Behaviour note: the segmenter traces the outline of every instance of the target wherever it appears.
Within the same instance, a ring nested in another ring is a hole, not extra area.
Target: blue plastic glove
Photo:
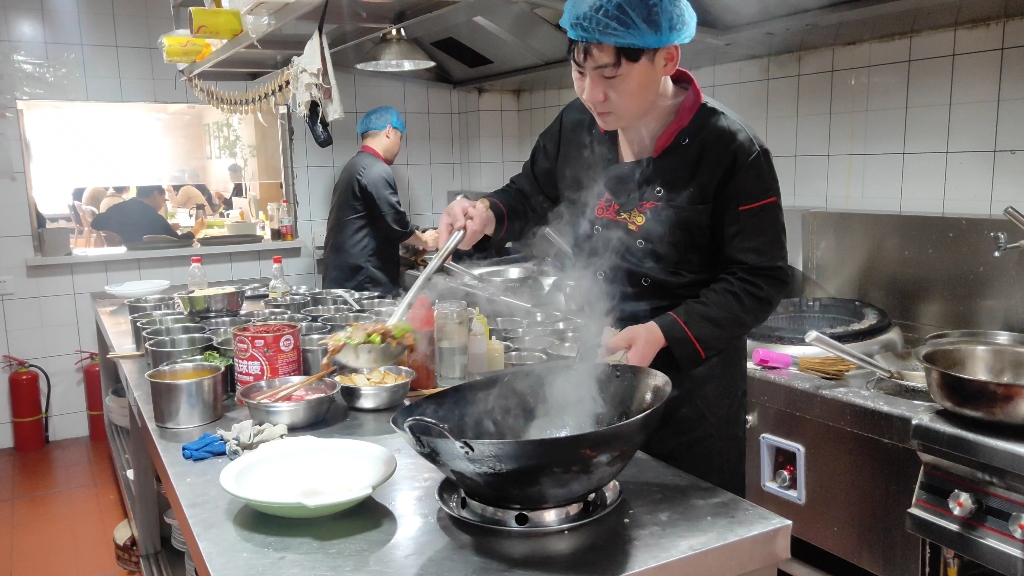
[[[205,433],[196,440],[182,445],[182,454],[185,459],[194,461],[200,461],[212,457],[226,454],[226,443],[217,434]]]

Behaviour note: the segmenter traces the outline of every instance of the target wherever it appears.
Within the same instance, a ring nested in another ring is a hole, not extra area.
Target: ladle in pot
[[[918,387],[926,385],[923,373],[905,372],[890,369],[875,360],[863,355],[849,347],[839,343],[816,331],[812,330],[805,334],[805,341],[827,352],[845,359],[861,367],[874,372],[888,379]]]
[[[349,367],[359,369],[373,369],[394,364],[407,350],[407,346],[395,343],[387,344],[372,344],[348,345],[343,347],[336,356],[339,362]],[[424,270],[398,305],[386,324],[390,326],[402,321],[416,299],[434,274],[452,254],[465,235],[465,230],[459,230],[454,232],[446,244],[442,247]]]

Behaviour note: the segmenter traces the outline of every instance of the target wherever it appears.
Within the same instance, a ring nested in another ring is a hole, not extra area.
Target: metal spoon
[[[833,340],[811,329],[805,336],[805,341],[832,354],[845,359],[861,367],[872,371],[884,377],[892,380],[914,384],[926,384],[923,373],[907,372],[896,370],[891,370],[875,360],[861,354],[848,347]]]

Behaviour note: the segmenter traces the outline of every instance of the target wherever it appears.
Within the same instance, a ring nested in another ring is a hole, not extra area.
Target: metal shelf
[[[117,474],[118,485],[120,489],[123,503],[134,533],[136,532],[133,514],[134,502],[134,493],[131,479],[127,476],[127,471],[132,468],[129,456],[130,435],[128,430],[107,421],[106,425],[108,441],[110,445],[112,458]],[[173,571],[163,551],[152,554],[140,556],[142,572],[143,576],[177,576],[184,573],[184,569],[178,572]]]

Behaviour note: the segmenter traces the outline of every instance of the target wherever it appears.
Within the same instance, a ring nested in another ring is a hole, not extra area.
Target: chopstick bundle
[[[787,369],[794,370],[831,380],[841,379],[849,372],[856,368],[854,364],[841,358],[834,356],[807,358],[803,358],[759,348],[754,350],[752,360],[754,364],[761,367]]]
[[[309,384],[335,371],[337,367],[331,367],[330,369],[323,371],[295,384],[291,384],[263,392],[252,399],[256,402],[275,402],[286,398],[292,395]]]

